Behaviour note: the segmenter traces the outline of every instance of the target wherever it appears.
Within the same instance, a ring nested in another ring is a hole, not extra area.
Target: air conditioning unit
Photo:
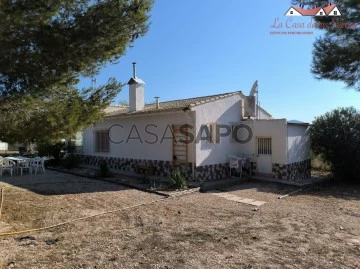
[[[256,97],[254,96],[247,96],[244,103],[245,103],[244,115],[246,118],[249,117],[256,117]]]

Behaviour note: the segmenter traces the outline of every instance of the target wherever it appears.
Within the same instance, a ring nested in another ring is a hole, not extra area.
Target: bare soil
[[[332,185],[314,188],[283,199],[277,197],[298,189],[294,187],[260,182],[247,182],[226,190],[232,194],[267,202],[256,211],[253,206],[239,203],[207,193],[195,193],[173,198],[164,198],[158,195],[127,188],[116,184],[49,171],[44,175],[0,178],[0,186],[6,186],[2,214],[0,222],[0,232],[9,232],[42,227],[74,219],[161,199],[154,203],[73,222],[58,227],[31,233],[0,237],[0,268],[176,268],[360,268],[360,188],[356,186],[346,186]]]

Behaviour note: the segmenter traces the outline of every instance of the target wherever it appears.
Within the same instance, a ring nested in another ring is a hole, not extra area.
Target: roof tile
[[[149,104],[145,106],[143,110],[133,112],[129,112],[129,106],[111,106],[105,109],[105,117],[108,118],[121,116],[143,114],[148,114],[158,112],[182,110],[189,107],[192,107],[206,103],[209,103],[214,101],[241,93],[241,91],[232,92],[215,95],[199,97],[184,99],[162,102],[159,103],[159,108],[157,109],[155,104]]]

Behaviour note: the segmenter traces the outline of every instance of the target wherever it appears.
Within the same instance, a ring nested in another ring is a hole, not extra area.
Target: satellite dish
[[[256,80],[253,85],[251,90],[249,96],[254,96],[255,94],[256,92],[257,94],[258,86],[258,81]]]

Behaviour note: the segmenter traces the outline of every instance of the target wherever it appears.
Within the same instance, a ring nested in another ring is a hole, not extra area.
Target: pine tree
[[[313,53],[312,71],[316,78],[323,79],[327,79],[344,82],[347,86],[360,91],[360,0],[354,0],[322,1],[316,1],[297,0],[292,2],[294,5],[298,5],[300,1],[308,7],[311,7],[315,5],[324,7],[329,4],[336,5],[341,13],[341,16],[335,17],[314,17],[319,24],[317,25],[322,25],[325,32],[323,36],[317,39],[314,44]]]
[[[121,89],[121,84],[111,77],[106,85],[80,90],[75,89],[80,77],[91,77],[97,74],[102,66],[108,63],[114,63],[125,53],[128,46],[132,46],[136,39],[146,34],[148,27],[149,12],[152,6],[152,0],[26,0],[12,1],[0,0],[0,140],[22,142],[29,139],[53,139],[70,136],[83,127],[99,118],[104,107],[106,107]]]

